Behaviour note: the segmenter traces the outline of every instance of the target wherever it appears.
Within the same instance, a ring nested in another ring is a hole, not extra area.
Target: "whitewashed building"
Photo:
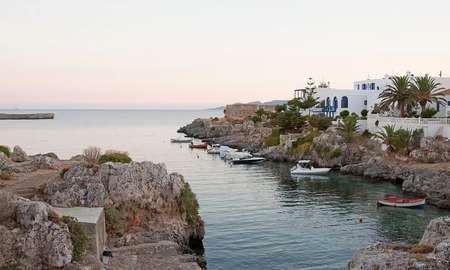
[[[316,113],[323,113],[332,117],[339,114],[341,111],[346,110],[352,113],[356,113],[360,115],[362,110],[365,109],[371,112],[376,104],[380,102],[379,97],[380,93],[390,84],[391,84],[390,75],[386,75],[382,78],[378,79],[369,79],[353,82],[353,89],[316,88],[316,91],[320,101],[322,102],[324,106],[316,108],[312,111]],[[434,107],[438,112],[437,116],[442,117],[450,116],[450,77],[440,77],[434,77],[435,80],[440,83],[443,88],[448,89],[447,94],[447,103],[444,107],[439,104],[430,104],[430,107]],[[306,89],[297,89],[295,92],[295,97],[300,99],[304,97],[306,92]],[[406,74],[413,79],[414,75],[410,73]]]

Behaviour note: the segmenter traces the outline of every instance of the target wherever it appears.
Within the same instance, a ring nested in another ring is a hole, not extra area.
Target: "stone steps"
[[[117,248],[112,249],[113,256],[105,267],[106,270],[117,270],[121,269],[138,270],[150,269],[167,270],[202,270],[195,261],[194,255],[181,254],[178,250],[178,246],[176,243],[168,241],[161,241],[154,243],[148,243]]]

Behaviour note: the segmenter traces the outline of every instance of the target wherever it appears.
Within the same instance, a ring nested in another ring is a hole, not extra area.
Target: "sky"
[[[403,74],[408,70],[417,75],[427,73],[436,75],[442,70],[444,76],[450,76],[450,0],[376,0],[221,0],[160,0],[83,0],[73,1],[51,0],[0,0],[0,108],[204,108],[237,102],[263,101],[292,98],[294,89],[305,87],[308,76],[318,81],[329,81],[335,88],[351,88],[354,80],[380,77],[386,74]]]

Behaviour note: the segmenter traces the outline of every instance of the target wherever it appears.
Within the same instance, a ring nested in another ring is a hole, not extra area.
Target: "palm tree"
[[[339,123],[339,125],[337,129],[338,133],[344,138],[345,142],[349,143],[351,142],[359,127],[358,123],[356,118],[352,116],[348,116],[342,120],[342,123]]]
[[[441,87],[441,84],[427,74],[422,77],[416,77],[411,85],[411,89],[413,93],[414,97],[421,107],[421,111],[424,112],[428,103],[434,102],[444,104],[446,103],[445,95],[443,91],[446,88]]]
[[[388,85],[386,88],[379,96],[381,100],[380,107],[384,109],[393,108],[397,107],[400,111],[401,118],[405,116],[407,111],[414,107],[415,102],[414,97],[412,94],[410,80],[408,75],[403,76],[395,76],[391,78],[392,84]]]
[[[376,132],[373,136],[373,137],[378,138],[382,140],[384,144],[388,145],[389,149],[393,151],[394,149],[393,145],[395,136],[396,136],[395,127],[394,125],[387,125],[383,127],[383,130]]]

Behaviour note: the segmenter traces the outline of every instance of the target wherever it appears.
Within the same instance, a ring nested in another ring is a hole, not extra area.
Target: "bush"
[[[122,231],[123,227],[121,221],[121,214],[120,212],[117,208],[111,207],[107,208],[105,208],[105,217],[106,229],[108,233],[115,235],[119,235]]]
[[[370,138],[373,136],[372,133],[370,133],[368,129],[365,129],[361,135],[362,135],[363,137]]]
[[[303,136],[298,138],[297,140],[292,143],[292,147],[289,150],[291,154],[308,154],[310,153],[313,140],[316,137],[320,134],[317,128],[312,128]]]
[[[83,150],[83,157],[84,159],[89,165],[93,165],[98,164],[101,154],[101,149],[98,147],[88,147],[88,148]]]
[[[407,154],[410,147],[414,146],[418,140],[420,145],[420,139],[422,135],[421,131],[413,131],[406,129],[401,128],[395,131],[395,125],[388,125],[384,126],[382,131],[376,133],[376,134],[373,136],[382,140],[384,144],[388,145],[391,151],[403,153]]]
[[[339,114],[342,119],[344,119],[351,114],[349,112],[348,110],[344,110],[339,113],[341,114]]]
[[[86,251],[88,244],[90,238],[89,237],[87,230],[83,224],[82,224],[75,218],[67,216],[63,216],[62,221],[68,225],[69,231],[71,235],[71,237],[73,248],[73,260],[75,261],[79,261]]]
[[[332,123],[332,119],[329,117],[317,115],[313,115],[308,117],[308,122],[311,126],[320,130],[326,130]]]
[[[181,210],[185,215],[188,224],[193,225],[197,223],[198,221],[198,210],[199,206],[195,195],[192,191],[188,183],[185,183],[184,186],[181,191],[179,201],[179,205]]]
[[[104,153],[106,154],[101,155],[98,162],[101,164],[109,162],[115,162],[126,163],[130,163],[132,160],[129,156],[127,152],[122,152],[113,150],[109,150]]]
[[[264,143],[267,147],[279,145],[280,143],[280,136],[281,132],[279,128],[273,128],[272,131],[271,135],[270,135],[266,138],[265,139]]]
[[[349,143],[351,142],[359,127],[357,123],[357,119],[356,118],[351,116],[348,116],[342,120],[342,123],[340,123],[337,130],[342,137],[344,138],[345,142]]]
[[[368,111],[369,110],[364,109],[362,110],[361,111],[361,115],[363,119],[367,119]]]
[[[2,152],[8,157],[10,157],[11,153],[10,148],[8,146],[0,145],[0,152]]]
[[[360,119],[359,118],[358,114],[357,114],[353,112],[349,115],[352,117],[356,119]]]
[[[433,108],[426,108],[425,110],[421,112],[421,117],[424,118],[432,118],[437,112],[437,110]]]

